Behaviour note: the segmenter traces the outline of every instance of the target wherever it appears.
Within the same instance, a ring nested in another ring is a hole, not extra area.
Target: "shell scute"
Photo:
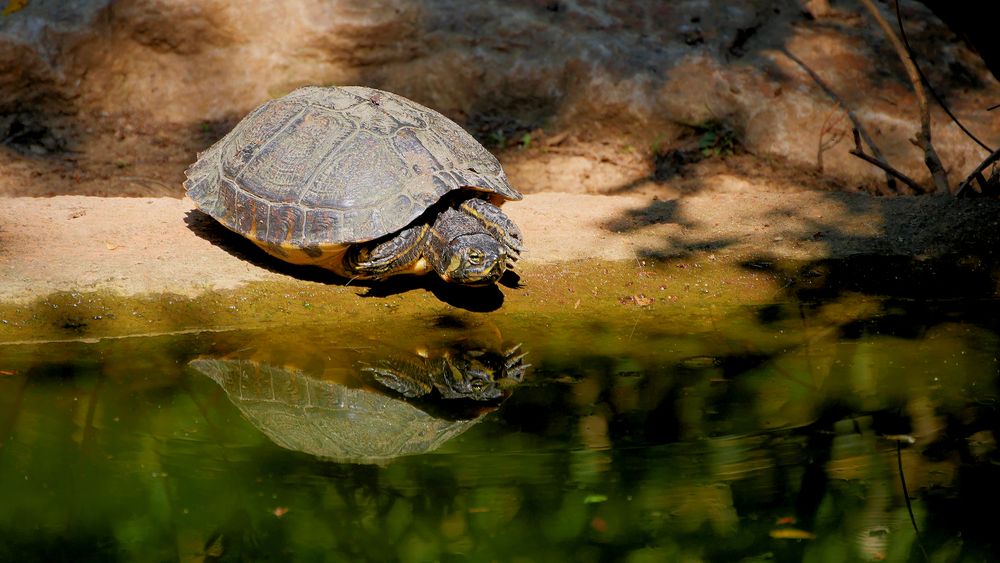
[[[340,151],[334,158],[316,171],[312,184],[302,193],[301,204],[307,207],[345,209],[374,208],[383,202],[392,192],[391,187],[401,185],[409,174],[407,163],[381,139],[366,131],[359,131],[352,140],[351,150]],[[362,239],[368,235],[359,233]]]
[[[234,225],[237,231],[243,233],[256,240],[266,237],[268,209],[268,204],[263,202],[243,191],[235,191],[235,198],[236,213],[234,215]]]
[[[305,223],[305,211],[297,205],[272,205],[269,212],[267,235],[259,239],[277,243],[288,242],[303,238],[303,231]]]
[[[392,145],[401,158],[408,163],[413,175],[429,174],[442,168],[442,164],[432,151],[428,149],[427,144],[422,138],[428,135],[420,135],[418,131],[410,128],[405,128],[396,132],[392,139]]]
[[[305,214],[303,240],[307,244],[318,244],[328,238],[345,238],[348,230],[343,211],[334,209],[306,209]]]
[[[308,185],[314,173],[321,167],[325,157],[338,149],[346,138],[353,134],[355,128],[352,122],[337,116],[324,109],[310,108],[296,115],[288,125],[258,149],[255,155],[245,166],[237,178],[241,186],[249,192],[270,201],[285,203],[298,202],[302,196],[302,187]]]
[[[272,139],[286,126],[292,118],[307,106],[302,103],[278,103],[272,100],[262,105],[245,118],[225,137],[219,154],[224,174],[230,178],[236,178],[247,164],[256,156],[262,145]]]
[[[219,183],[218,188],[218,207],[222,210],[222,214],[217,218],[224,224],[232,229],[236,230],[236,216],[239,210],[236,196],[238,189],[232,182],[226,179],[222,179]]]

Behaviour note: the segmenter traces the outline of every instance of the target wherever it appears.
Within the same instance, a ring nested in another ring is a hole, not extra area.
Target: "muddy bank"
[[[664,282],[639,290],[631,285],[652,269],[697,262],[740,276],[747,265],[788,259],[805,263],[863,255],[931,262],[944,255],[991,267],[998,238],[996,201],[941,198],[874,198],[859,194],[887,193],[883,174],[851,155],[850,109],[893,165],[926,182],[920,152],[909,142],[917,128],[916,103],[898,60],[870,19],[854,8],[817,13],[812,2],[625,2],[600,5],[584,2],[356,2],[352,0],[253,3],[77,0],[72,2],[30,0],[23,9],[0,18],[0,62],[14,70],[0,78],[0,195],[12,196],[0,205],[0,303],[48,326],[72,327],[104,315],[96,304],[82,321],[48,315],[53,294],[70,304],[147,299],[149,315],[173,320],[144,326],[143,331],[236,324],[277,316],[274,296],[309,292],[335,310],[380,320],[378,310],[412,306],[415,313],[454,308],[548,314],[551,307],[586,307],[582,292],[607,301],[610,312],[629,304],[644,307]],[[429,279],[404,281],[385,288],[349,285],[323,271],[296,269],[261,255],[256,248],[192,211],[182,198],[183,170],[255,105],[304,84],[363,84],[395,91],[451,116],[499,157],[512,183],[528,197],[506,208],[528,238],[519,278],[484,299],[459,295]],[[1000,97],[1000,86],[979,59],[920,3],[901,2],[909,37],[927,74],[954,111],[988,143],[999,142],[1000,112],[984,111]],[[934,108],[934,140],[954,182],[982,159],[984,153]],[[158,314],[162,298],[204,302],[189,324],[180,314]],[[735,302],[758,295],[749,289],[726,296]],[[253,314],[245,317],[244,299],[254,299]],[[358,294],[385,297],[385,302],[359,299]],[[688,286],[704,283],[694,269]]]
[[[65,331],[102,334],[137,333],[304,321],[302,314],[313,320],[316,306],[328,311],[318,320],[345,319],[378,323],[408,315],[446,314],[454,310],[503,311],[505,315],[546,319],[566,313],[612,318],[626,310],[646,311],[652,305],[674,306],[688,298],[711,301],[712,307],[773,300],[786,283],[776,264],[787,261],[805,265],[861,255],[903,258],[906,264],[933,263],[941,257],[965,263],[979,273],[972,289],[958,276],[954,289],[992,295],[996,289],[988,284],[994,254],[977,250],[987,241],[998,242],[998,201],[939,198],[873,198],[855,194],[769,191],[734,178],[718,177],[713,190],[669,200],[635,197],[551,193],[531,195],[505,208],[522,229],[528,244],[517,275],[493,291],[469,293],[439,282],[435,276],[397,280],[388,284],[350,284],[320,269],[294,267],[273,259],[196,211],[190,201],[167,198],[8,198],[0,211],[0,306],[4,316],[0,339],[19,341]],[[661,308],[649,318],[677,315]],[[847,279],[864,275],[847,270],[837,274]]]
[[[730,261],[755,254],[803,260],[868,253],[932,257],[971,248],[996,239],[998,202],[941,198],[870,198],[862,195],[813,192],[774,192],[732,177],[717,177],[715,189],[674,199],[548,193],[532,195],[505,208],[524,231],[528,246],[521,263],[525,276],[541,265],[672,258],[702,253]],[[166,292],[190,297],[208,290],[232,289],[248,282],[292,279],[308,283],[343,282],[319,269],[291,267],[269,257],[195,210],[191,201],[168,198],[95,198],[70,196],[51,198],[9,198],[0,211],[0,301],[30,300],[54,291],[108,290],[128,295]]]
[[[834,3],[834,11],[816,11],[813,3],[790,0],[734,4],[728,1],[653,3],[636,0],[605,5],[575,1],[459,2],[454,0],[357,2],[353,0],[237,3],[224,1],[94,0],[56,1],[32,0],[22,9],[0,18],[0,65],[13,70],[0,80],[0,193],[22,195],[178,196],[183,167],[256,105],[306,84],[362,84],[394,91],[438,110],[459,122],[500,155],[513,181],[526,192],[622,193],[641,185],[645,191],[672,192],[704,148],[717,153],[740,152],[809,170],[796,184],[878,191],[885,180],[881,172],[847,153],[851,149],[849,108],[892,164],[922,182],[927,179],[920,152],[908,142],[919,128],[916,102],[900,64],[884,36],[859,6]],[[985,111],[1000,98],[1000,87],[979,58],[921,3],[901,2],[909,37],[929,79],[954,112],[989,145],[1000,143],[1000,113]],[[935,106],[933,110],[934,142],[955,182],[986,155]]]

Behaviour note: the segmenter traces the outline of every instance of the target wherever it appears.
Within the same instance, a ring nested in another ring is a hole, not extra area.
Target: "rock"
[[[110,4],[110,0],[32,0],[24,9],[0,18],[0,66],[6,70],[0,74],[0,109],[5,113],[27,109],[54,97],[63,103],[68,99],[75,97],[77,88],[82,87],[82,68],[74,58],[72,48],[89,37],[93,37],[99,25],[96,21],[98,15]]]
[[[880,31],[859,11],[854,15],[835,5],[831,16],[818,19],[796,0],[735,4],[722,0],[657,3],[635,0],[600,5],[582,1],[516,2],[307,0],[247,2],[184,0],[31,0],[26,8],[0,19],[0,64],[15,71],[0,76],[0,114],[73,115],[67,144],[92,159],[134,161],[125,148],[92,142],[83,131],[121,117],[154,126],[193,127],[206,123],[231,122],[263,101],[305,84],[365,84],[398,92],[453,117],[499,150],[529,131],[576,132],[585,159],[593,142],[617,137],[634,146],[640,159],[612,157],[610,166],[624,161],[625,168],[583,180],[581,191],[607,192],[652,175],[652,144],[671,144],[708,121],[724,122],[747,152],[816,168],[820,145],[840,139],[823,152],[823,173],[849,185],[883,181],[882,172],[850,155],[851,126],[840,106],[852,109],[894,167],[926,181],[921,153],[908,142],[919,126],[914,97],[899,63]],[[986,113],[985,108],[1000,99],[1000,87],[981,62],[922,5],[903,5],[913,44],[929,77],[954,110],[990,144],[1000,144],[1000,112]],[[934,142],[955,182],[985,155],[935,108]],[[573,189],[556,168],[546,174],[526,173],[526,190]],[[172,161],[162,175],[176,178],[182,163]],[[552,158],[550,166],[560,167],[565,159]],[[825,91],[805,69],[825,83]]]

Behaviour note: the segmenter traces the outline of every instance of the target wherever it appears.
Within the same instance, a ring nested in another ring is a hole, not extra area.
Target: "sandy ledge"
[[[665,200],[645,197],[550,193],[534,194],[504,208],[524,231],[527,247],[521,266],[527,272],[537,265],[588,260],[637,260],[705,253],[724,259],[760,255],[798,259],[812,259],[866,253],[924,256],[960,251],[973,242],[981,249],[997,238],[998,202],[978,200],[956,200],[949,197],[886,198],[814,191],[770,191],[737,178],[721,176],[710,190]],[[127,295],[170,293],[193,297],[210,290],[233,289],[249,282],[288,279],[288,274],[195,211],[191,200],[168,198],[111,198],[62,196],[51,198],[6,198],[0,207],[0,302],[23,302],[58,291],[110,291]]]

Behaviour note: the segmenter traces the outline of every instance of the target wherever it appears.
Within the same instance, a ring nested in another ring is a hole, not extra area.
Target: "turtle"
[[[511,186],[497,159],[459,125],[435,111],[399,95],[363,86],[328,87],[308,86],[262,104],[240,121],[233,130],[201,154],[186,171],[185,191],[201,211],[286,263],[321,266],[345,278],[379,280],[400,274],[423,274],[433,271],[447,282],[477,286],[493,284],[516,263],[524,246],[520,228],[499,208],[504,202],[521,200],[523,195]]]
[[[200,358],[191,361],[189,365],[219,384],[244,417],[276,444],[284,448],[309,454],[327,460],[345,463],[382,464],[398,457],[429,452],[471,427],[495,407],[482,409],[476,416],[465,418],[445,418],[433,415],[401,398],[314,377],[299,370],[247,360]]]
[[[383,354],[373,360],[357,362],[359,370],[364,377],[409,399],[425,398],[431,396],[442,399],[463,399],[477,401],[489,401],[503,398],[511,386],[520,383],[526,370],[531,364],[524,363],[525,353],[520,353],[520,343],[501,354],[469,343],[457,342],[449,346],[443,346],[432,355],[427,353],[407,355],[397,354]]]
[[[190,367],[217,382],[243,416],[279,446],[335,461],[359,463],[383,463],[399,456],[430,452],[478,422],[485,415],[494,411],[522,380],[527,367],[519,345],[501,352],[468,341],[448,342],[421,353],[404,353],[397,347],[372,342],[355,350],[330,349],[327,362],[301,369],[292,364],[277,365],[265,350],[241,350],[231,357],[203,357],[189,361]],[[371,379],[378,385],[364,385]],[[272,352],[284,351],[282,345]]]

